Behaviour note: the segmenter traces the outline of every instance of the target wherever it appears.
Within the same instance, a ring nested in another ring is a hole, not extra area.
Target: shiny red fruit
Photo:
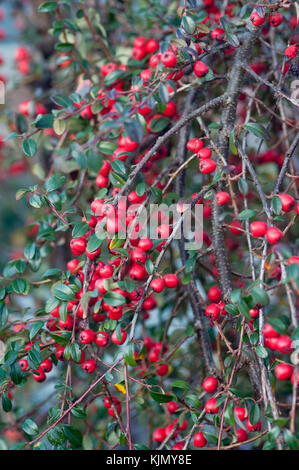
[[[194,434],[193,442],[194,446],[200,448],[205,447],[207,443],[207,441],[202,432],[198,432]]]

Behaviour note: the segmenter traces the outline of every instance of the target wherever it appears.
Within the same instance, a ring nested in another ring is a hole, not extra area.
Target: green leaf
[[[126,303],[126,300],[124,296],[116,292],[114,292],[110,291],[112,292],[107,292],[104,296],[104,300],[107,304],[115,307],[118,306],[122,305]]]
[[[98,148],[103,154],[108,155],[112,155],[112,153],[116,150],[117,146],[115,143],[107,141],[102,141],[104,142],[100,142],[98,146],[97,146]]]
[[[268,357],[268,352],[262,345],[258,345],[256,348],[256,352],[258,356],[264,359]]]
[[[150,124],[150,128],[151,132],[155,133],[159,133],[163,131],[169,124],[169,119],[162,117],[163,118],[159,117],[151,119]]]
[[[231,299],[232,303],[238,303],[241,298],[241,289],[235,289],[231,294]]]
[[[233,155],[237,155],[238,154],[238,150],[235,144],[235,138],[234,131],[232,131],[229,136],[229,146],[230,150]]]
[[[230,32],[226,32],[226,36],[227,40],[232,46],[236,48],[240,46],[240,43],[238,38],[237,35]]]
[[[281,214],[282,210],[282,204],[280,198],[278,196],[274,196],[272,200],[272,208],[275,214],[277,215]]]
[[[6,325],[8,318],[8,309],[6,303],[3,301],[1,301],[0,304],[0,327],[2,328]]]
[[[55,1],[48,1],[46,2],[45,2],[40,5],[39,4],[38,11],[41,13],[47,13],[51,12],[52,13],[56,11],[57,6],[57,2]]]
[[[167,403],[173,400],[173,399],[172,395],[168,395],[151,391],[150,394],[151,396],[156,402],[161,403]]]
[[[16,385],[19,385],[23,380],[23,373],[21,368],[18,362],[14,362],[10,367],[10,375],[13,381]]]
[[[101,245],[103,243],[103,239],[99,238],[97,235],[97,233],[95,233],[91,235],[87,244],[87,248],[88,252],[92,253],[98,249]]]
[[[225,305],[225,309],[229,314],[233,315],[237,315],[239,314],[239,310],[238,309],[235,305],[231,304],[227,304]]]
[[[8,398],[7,393],[3,392],[1,396],[2,403],[2,407],[5,412],[7,412],[11,411],[12,407],[12,403],[10,399]]]
[[[139,197],[142,197],[144,195],[145,191],[145,184],[146,183],[142,182],[138,184],[136,188],[136,192]]]
[[[86,417],[86,412],[81,408],[75,407],[71,410],[71,414],[75,417],[79,419],[85,419]]]
[[[241,193],[245,196],[248,194],[248,185],[245,179],[244,178],[240,178],[238,181],[238,188]]]
[[[147,272],[149,275],[153,274],[154,270],[154,265],[151,259],[149,258],[148,258],[145,263],[145,267]]]
[[[30,284],[27,280],[18,278],[20,279],[14,279],[11,285],[12,289],[16,294],[23,295],[28,295],[28,294],[30,290]]]
[[[60,174],[53,174],[45,183],[45,188],[48,193],[56,190],[60,188],[65,184],[66,178],[64,175]]]
[[[185,401],[190,405],[195,408],[199,408],[200,404],[200,401],[197,395],[193,394],[190,394],[185,396]]]
[[[70,348],[70,351],[72,359],[78,364],[81,359],[81,350],[78,344],[77,343],[73,343]]]
[[[37,370],[38,369],[40,364],[42,361],[42,359],[39,350],[35,349],[32,347],[29,352],[28,355],[28,359],[29,367],[33,369],[33,370]]]
[[[59,43],[55,45],[55,50],[59,51],[60,52],[71,52],[73,50],[74,46],[73,44],[69,43]]]
[[[260,287],[257,286],[252,289],[251,294],[255,303],[260,305],[263,306],[268,305],[269,301],[269,299],[268,295],[266,291]]]
[[[40,117],[39,117],[37,121],[35,123],[37,128],[42,129],[48,129],[53,127],[53,125],[54,119],[52,114],[47,114]]]
[[[256,211],[255,210],[247,209],[245,210],[244,210],[240,213],[239,214],[239,219],[242,220],[247,220],[255,216],[256,215]]]
[[[63,301],[70,301],[75,300],[75,296],[71,288],[65,284],[59,283],[60,284],[56,284],[53,289],[53,293],[56,298]]]
[[[126,77],[128,74],[128,72],[124,70],[119,69],[115,69],[117,70],[112,71],[105,77],[104,81],[107,86],[109,86],[113,84],[115,82],[121,79]]]
[[[77,447],[81,447],[82,443],[82,435],[80,431],[75,427],[71,425],[64,425],[63,428],[64,433],[68,441],[71,443],[72,447],[79,448]]]
[[[154,186],[152,188],[151,186],[151,191],[154,197],[158,203],[159,205],[162,201],[162,191],[161,189]]]
[[[83,236],[89,229],[90,228],[88,224],[84,222],[80,222],[73,227],[72,234],[72,238],[79,238]]]
[[[29,138],[25,140],[24,139],[22,147],[25,154],[26,155],[30,157],[33,157],[35,154],[37,150],[37,146],[35,142],[32,138]]]
[[[136,365],[136,361],[134,355],[134,348],[132,344],[129,344],[126,348],[124,354],[124,359],[127,364],[133,367],[137,366]]]
[[[37,434],[38,432],[38,428],[37,424],[31,419],[30,418],[26,419],[22,425],[22,428],[25,433],[31,436],[33,436]]]
[[[187,33],[192,35],[195,31],[196,27],[196,24],[192,17],[186,15],[182,17],[182,26]]]
[[[269,136],[266,130],[263,126],[263,125],[256,123],[248,123],[244,125],[244,129],[245,129],[253,134],[257,137],[264,139],[268,139],[269,137]]]
[[[292,450],[297,450],[298,446],[298,442],[294,434],[293,434],[287,429],[285,429],[283,433],[285,443],[286,443],[288,447]]]
[[[260,418],[260,410],[259,406],[255,403],[253,403],[250,409],[249,416],[249,420],[252,425],[256,425],[259,422]]]
[[[30,328],[29,333],[29,338],[31,342],[33,338],[34,338],[43,327],[44,323],[43,321],[38,321],[34,323],[33,323]]]
[[[176,380],[171,384],[172,388],[178,388],[183,389],[189,391],[190,389],[190,387],[188,383],[183,380]]]
[[[64,333],[57,335],[59,334],[51,333],[50,334],[50,335],[58,344],[63,345],[63,346],[68,344],[69,340],[70,340],[71,332],[62,332]]]
[[[42,203],[41,197],[37,194],[35,194],[30,198],[29,203],[32,207],[37,208],[37,209],[41,207]]]

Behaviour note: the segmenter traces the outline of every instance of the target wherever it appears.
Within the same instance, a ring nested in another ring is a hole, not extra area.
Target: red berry
[[[153,247],[153,242],[148,238],[143,238],[139,240],[138,247],[145,251],[148,251],[152,249]]]
[[[102,188],[108,187],[109,181],[108,177],[104,176],[101,174],[99,174],[96,179],[95,182],[96,185]]]
[[[162,64],[166,67],[173,67],[176,65],[177,61],[175,54],[171,51],[166,51],[168,52],[164,52],[161,56],[161,60]]]
[[[294,45],[290,45],[285,51],[285,55],[288,57],[293,59],[296,58],[297,52],[298,52],[298,48]]]
[[[222,41],[224,38],[224,30],[221,28],[217,27],[212,31],[211,35],[212,39],[217,39],[215,40]]]
[[[208,399],[205,405],[205,409],[206,413],[211,414],[215,414],[218,412],[219,408],[220,407],[216,405],[217,403],[217,399],[215,398],[212,398]]]
[[[172,401],[171,401],[169,402],[168,402],[166,406],[167,406],[168,410],[171,414],[176,412],[179,408],[179,406],[176,402]]]
[[[264,336],[270,338],[274,338],[279,336],[279,334],[269,323],[265,323],[264,325],[263,332]]]
[[[242,235],[242,230],[239,229],[242,229],[242,224],[238,221],[232,221],[229,225],[229,231],[234,235],[238,236]]]
[[[94,341],[97,346],[103,347],[107,345],[109,340],[109,334],[105,332],[98,332],[95,337]]]
[[[206,75],[209,71],[209,68],[204,62],[200,61],[196,61],[194,65],[194,72],[197,77],[202,77]]]
[[[217,379],[214,377],[208,377],[203,381],[203,385],[202,385],[204,390],[209,393],[212,393],[217,389],[218,383]]]
[[[163,291],[165,287],[165,281],[161,278],[156,278],[150,283],[150,287],[156,292],[159,293]]]
[[[111,169],[111,165],[109,161],[108,160],[104,160],[102,164],[102,166],[100,170],[99,169],[99,174],[106,177],[109,175]]]
[[[194,446],[200,448],[204,447],[207,443],[207,441],[202,432],[198,432],[194,434],[193,442]]]
[[[278,195],[282,205],[282,209],[284,212],[288,212],[292,210],[292,209],[295,205],[295,200],[291,195],[283,193],[283,194]]]
[[[83,362],[81,366],[83,371],[89,374],[91,374],[96,368],[96,361],[92,358],[88,360]]]
[[[178,279],[176,275],[174,274],[167,274],[163,276],[163,278],[165,282],[166,287],[171,288],[173,288],[177,286],[178,284]]]
[[[91,329],[87,329],[80,332],[79,339],[81,343],[85,344],[89,344],[93,342],[95,338],[95,334],[94,331],[90,330]]]
[[[29,367],[28,362],[26,359],[20,359],[18,362],[20,366],[20,367],[23,372],[28,370]]]
[[[59,319],[59,327],[64,330],[67,331],[68,331],[72,330],[74,321],[72,316],[68,315],[67,314],[66,320]]]
[[[114,344],[121,345],[126,341],[127,336],[127,332],[121,329],[120,332],[120,338],[122,339],[119,339],[116,333],[116,329],[112,334],[111,339]]]
[[[249,418],[249,416],[248,415],[246,426],[247,424],[247,427],[248,431],[253,432],[260,431],[261,429],[261,421],[257,421],[259,422],[255,424],[251,424]]]
[[[213,303],[213,304],[208,305],[205,310],[205,315],[209,318],[214,321],[219,317],[221,309],[220,308],[217,304]]]
[[[219,303],[221,299],[221,295],[222,296],[220,288],[216,286],[212,286],[209,290],[207,295],[209,300],[216,303]]]
[[[293,349],[292,344],[292,339],[289,337],[285,335],[280,335],[277,341],[277,350],[283,354],[289,354],[291,353]]]
[[[280,240],[283,238],[283,234],[280,229],[279,229],[276,227],[268,227],[266,233],[266,237],[269,243],[271,244],[275,244]]]
[[[162,364],[160,365],[156,365],[155,367],[157,375],[162,376],[163,376],[167,375],[169,369],[167,364]]]
[[[175,115],[176,113],[176,106],[174,102],[173,101],[169,101],[167,104],[165,109],[162,114],[165,116],[171,117]]]
[[[255,308],[253,308],[249,310],[249,315],[250,313],[251,318],[255,318],[259,316],[259,309]]]
[[[248,438],[248,433],[243,429],[238,429],[237,432],[237,442],[243,442],[247,440]]]
[[[163,442],[166,437],[166,433],[164,428],[160,427],[155,430],[153,434],[153,440],[156,442]]]
[[[43,361],[40,365],[40,368],[46,373],[50,372],[51,371],[53,367],[53,363],[52,363],[51,359],[47,358],[47,359]]]
[[[215,171],[216,167],[217,166],[215,161],[209,158],[207,159],[201,160],[199,164],[199,169],[201,173],[205,174],[209,174]]]
[[[172,450],[176,450],[179,451],[183,450],[184,446],[184,443],[176,443],[172,448]]]
[[[62,361],[66,360],[65,359],[64,355],[64,351],[65,347],[64,346],[60,346],[62,347],[59,347],[56,351],[55,355],[57,360]]]
[[[281,363],[277,365],[276,365],[274,369],[274,372],[277,379],[281,381],[286,380],[287,380],[291,377],[293,372],[293,367],[289,364],[285,363]]]
[[[212,157],[212,152],[210,148],[207,148],[205,147],[201,149],[198,152],[198,157],[202,159],[210,159],[211,155]]]
[[[223,205],[229,202],[230,200],[230,195],[226,192],[218,192],[216,195],[216,204],[221,205]]]
[[[32,377],[33,375],[34,380],[35,380],[40,383],[45,381],[46,380],[46,376],[44,372],[40,367],[38,370],[34,371]]]
[[[192,138],[194,139],[189,140],[187,144],[187,149],[193,152],[193,153],[197,153],[203,148],[203,144],[204,145],[202,140],[197,138]]]
[[[86,246],[86,239],[84,238],[80,238],[76,239],[72,239],[70,243],[70,247],[72,252],[75,256],[79,256],[83,254],[85,252]]]
[[[236,415],[239,419],[240,421],[244,421],[247,417],[247,411],[245,407],[236,407],[234,410],[234,411]]]
[[[151,54],[159,50],[159,43],[156,39],[152,38],[148,40],[145,46],[146,50],[148,54]]]
[[[269,24],[274,27],[276,27],[280,25],[282,23],[283,19],[282,15],[278,12],[276,12],[274,13],[269,15]]]
[[[258,13],[259,12],[255,11],[251,14],[250,19],[250,20],[254,26],[261,26],[265,21],[265,17],[261,17]]]
[[[253,237],[263,237],[266,233],[267,229],[267,225],[265,222],[261,221],[255,221],[250,224],[250,230],[252,234]]]
[[[145,251],[138,247],[133,249],[131,257],[133,262],[141,264],[144,264],[147,258]]]
[[[134,280],[142,280],[146,273],[144,267],[138,264],[133,264],[129,272],[129,276]]]

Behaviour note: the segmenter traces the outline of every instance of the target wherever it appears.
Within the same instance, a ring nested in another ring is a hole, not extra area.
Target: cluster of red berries
[[[197,154],[197,156],[199,159],[199,168],[200,172],[204,174],[208,174],[214,172],[216,168],[216,162],[211,158],[212,152],[210,148],[204,146],[204,141],[198,138],[194,138],[189,140],[187,144],[187,149]]]
[[[111,417],[115,417],[114,407],[118,415],[119,413],[120,415],[122,408],[121,404],[119,401],[116,397],[112,395],[110,399],[110,397],[105,397],[104,400],[104,406],[108,409],[108,413]]]

